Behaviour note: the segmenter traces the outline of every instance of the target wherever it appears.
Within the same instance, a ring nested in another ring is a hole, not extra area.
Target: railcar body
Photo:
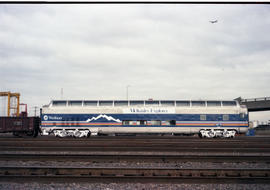
[[[105,100],[100,101],[92,100],[53,100],[49,105],[43,106],[41,117],[41,127],[42,135],[46,135],[53,134],[60,137],[70,136],[81,137],[92,135],[105,134],[125,134],[130,133],[134,134],[143,133],[156,133],[163,134],[167,133],[174,134],[199,134],[200,137],[232,137],[237,133],[245,133],[248,129],[248,112],[246,107],[239,105],[237,101],[204,101],[200,100],[196,101],[172,100],[152,100],[148,101],[136,100],[125,101],[117,100],[113,101]]]
[[[8,133],[12,132],[15,136],[31,136],[35,137],[37,136],[39,132],[40,122],[40,118],[38,117],[25,117],[22,116],[18,117],[0,117],[0,133]]]

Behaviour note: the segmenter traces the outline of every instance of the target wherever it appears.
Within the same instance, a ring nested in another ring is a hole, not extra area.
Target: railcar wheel
[[[32,135],[34,138],[38,136],[39,130],[40,129],[34,129],[33,135]]]
[[[66,130],[64,129],[62,130],[60,130],[60,137],[64,137],[68,136],[68,134]]]
[[[209,130],[211,131],[208,131],[208,134],[209,138],[214,138],[216,136],[214,131],[213,130]]]
[[[82,134],[79,130],[75,130],[74,133],[74,137],[78,138],[81,137],[81,133]]]
[[[230,133],[225,129],[225,131],[223,133],[223,137],[225,138],[229,138],[230,137]]]
[[[206,130],[200,130],[199,135],[200,133],[201,138],[208,138],[209,136],[208,135],[208,131]]]
[[[235,130],[227,130],[223,133],[223,137],[228,138],[234,138],[236,133],[238,132]]]
[[[231,138],[234,138],[237,132],[236,130],[232,130],[231,133]]]
[[[53,135],[54,133],[55,137],[59,137],[58,133],[59,134],[60,133],[56,130],[53,130]]]
[[[56,137],[66,137],[67,136],[67,132],[63,129],[64,130],[54,130],[53,133]]]
[[[18,132],[13,132],[13,136],[20,137],[22,137],[20,133]]]
[[[37,136],[35,130],[33,131],[28,132],[27,131],[26,136],[32,137],[36,137]]]

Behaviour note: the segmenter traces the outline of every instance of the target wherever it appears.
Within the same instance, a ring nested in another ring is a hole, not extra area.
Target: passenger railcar
[[[55,136],[64,137],[68,136],[81,137],[92,135],[107,134],[126,134],[130,133],[135,134],[141,133],[176,134],[197,134],[201,137],[234,137],[236,133],[246,133],[248,129],[248,112],[246,107],[239,105],[237,101],[219,101],[199,100],[195,101],[177,100],[129,100],[131,101],[117,100],[113,101],[109,100],[53,100],[49,105],[43,106],[41,116],[41,127],[42,135],[54,134]]]

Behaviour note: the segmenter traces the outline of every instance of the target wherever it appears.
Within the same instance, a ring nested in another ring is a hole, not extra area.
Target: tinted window
[[[229,115],[225,114],[227,115],[223,115],[223,120],[229,120]]]
[[[146,125],[147,123],[147,121],[141,120],[139,121],[140,125]]]
[[[207,101],[207,106],[210,107],[221,106],[221,102],[219,101]]]
[[[168,122],[171,124],[169,125],[176,125],[176,120],[172,120]]]
[[[114,101],[114,106],[128,106],[128,101]]]
[[[112,106],[113,105],[113,101],[99,101],[99,106]]]
[[[190,101],[176,101],[176,106],[178,106],[189,107],[190,105]]]
[[[122,120],[122,125],[147,125],[147,121],[143,120],[134,121],[124,120],[123,122]]]
[[[206,115],[200,115],[200,120],[206,120]]]
[[[122,125],[129,125],[129,121],[123,120],[122,123]]]
[[[66,106],[66,101],[53,101],[53,106]]]
[[[192,106],[196,106],[203,107],[205,106],[205,101],[192,101]]]
[[[144,106],[144,101],[130,101],[130,105],[133,106]]]
[[[148,122],[152,125],[161,125],[161,121],[159,120],[155,120]]]
[[[236,106],[237,105],[235,101],[224,101],[222,102],[223,106]]]
[[[97,101],[84,101],[84,106],[97,106]]]
[[[159,101],[145,101],[145,105],[148,106],[146,105],[150,106],[148,105],[153,106],[158,106],[159,105]]]
[[[82,101],[69,101],[68,104],[70,106],[82,106]]]
[[[173,101],[161,101],[161,105],[164,106],[174,106],[175,104],[175,102]]]

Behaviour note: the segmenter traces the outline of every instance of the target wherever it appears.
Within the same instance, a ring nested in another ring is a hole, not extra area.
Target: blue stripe
[[[118,119],[122,121],[125,120],[129,120],[133,121],[140,120],[144,120],[149,121],[154,120],[169,121],[167,120],[186,121],[200,121],[200,115],[206,115],[206,120],[204,121],[215,121],[222,122],[223,120],[223,115],[227,115],[229,116],[229,120],[227,121],[243,121],[248,122],[248,115],[245,115],[245,117],[241,119],[239,114],[107,114],[105,115],[110,116],[114,118],[114,119]],[[97,117],[101,114],[42,114],[41,117],[42,122],[49,121],[53,121],[80,122],[84,122],[93,117]],[[112,121],[108,121],[108,120],[104,118],[100,118],[100,119],[90,122],[114,122]],[[46,120],[44,120],[44,116],[46,116],[49,118]],[[49,119],[51,118],[57,118],[55,119]]]

